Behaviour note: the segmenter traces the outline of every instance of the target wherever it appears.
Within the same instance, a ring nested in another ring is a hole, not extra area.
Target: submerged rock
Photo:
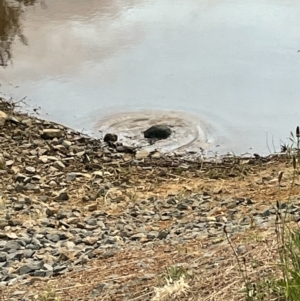
[[[172,133],[170,128],[166,125],[162,124],[158,125],[156,125],[152,126],[145,131],[144,132],[144,136],[145,138],[156,139],[167,139],[171,134]]]

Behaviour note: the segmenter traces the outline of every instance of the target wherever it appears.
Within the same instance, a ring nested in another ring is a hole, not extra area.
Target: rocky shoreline
[[[206,161],[203,157],[174,154],[165,155],[158,152],[148,153],[136,150],[129,151],[121,145],[113,146],[102,141],[85,136],[64,126],[16,112],[11,104],[3,100],[0,104],[1,129],[0,136],[1,149],[0,154],[0,287],[12,287],[18,283],[31,283],[32,277],[49,279],[72,271],[83,271],[92,259],[108,259],[121,251],[165,244],[177,245],[196,239],[210,239],[211,244],[216,244],[223,240],[223,230],[225,225],[232,234],[242,232],[255,226],[265,228],[274,223],[275,213],[272,201],[262,203],[255,191],[256,187],[262,187],[266,184],[272,191],[277,188],[277,168],[269,170],[268,165],[273,162],[279,169],[287,161],[280,156],[273,156],[267,159],[256,156],[245,158],[221,158]],[[292,206],[282,203],[282,210],[288,210],[296,220],[300,219],[300,200],[296,195]],[[24,290],[23,295],[19,293],[5,296],[6,300],[30,300],[34,297]],[[240,184],[246,177],[253,178],[253,186],[237,193]],[[228,187],[224,184],[227,180],[231,183]],[[226,192],[229,186],[232,190]],[[287,185],[282,187],[283,192]]]

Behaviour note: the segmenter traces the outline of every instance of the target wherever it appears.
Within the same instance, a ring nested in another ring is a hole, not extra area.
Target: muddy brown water
[[[108,131],[116,132],[126,142],[150,147],[142,138],[142,131],[154,123],[167,123],[173,128],[172,139],[160,142],[156,147],[164,151],[179,149],[198,149],[203,148],[221,153],[232,151],[236,153],[257,152],[265,154],[279,149],[280,141],[286,142],[290,132],[299,124],[300,96],[300,28],[300,2],[285,0],[224,0],[220,1],[202,0],[127,0],[94,1],[68,0],[21,1],[21,7],[17,2],[0,0],[0,44],[1,64],[7,66],[0,69],[1,94],[18,100],[26,96],[24,110],[31,111],[37,107],[40,115],[97,137]]]

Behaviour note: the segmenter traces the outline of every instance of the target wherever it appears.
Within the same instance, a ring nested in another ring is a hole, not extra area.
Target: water
[[[287,0],[224,0],[220,1],[196,0],[103,1],[57,0],[38,2],[32,1],[17,14],[17,26],[10,25],[11,29],[3,31],[11,38],[6,45],[11,56],[6,58],[7,68],[0,70],[1,92],[18,100],[27,95],[28,110],[40,106],[40,115],[98,137],[101,131],[119,131],[122,138],[126,140],[126,136],[137,136],[154,121],[178,127],[174,139],[159,146],[166,150],[172,150],[182,146],[192,148],[204,147],[222,153],[232,151],[236,153],[255,152],[266,154],[280,147],[280,138],[285,142],[290,132],[299,124],[300,68],[300,32],[300,3]],[[145,120],[137,126],[132,121],[136,118]]]

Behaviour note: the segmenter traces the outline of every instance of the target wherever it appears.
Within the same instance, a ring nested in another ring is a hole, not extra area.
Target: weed
[[[187,282],[192,276],[186,269],[181,266],[172,266],[167,268],[166,268],[165,272],[161,275],[160,280],[159,286],[154,288],[155,294],[151,300],[152,301],[163,301],[172,300],[173,298],[185,293],[189,286]]]
[[[173,266],[166,268],[166,269],[165,273],[162,276],[163,279],[167,279],[170,282],[178,281],[179,279],[183,277],[186,279],[190,279],[192,276],[186,269],[181,266]]]
[[[285,143],[281,142],[281,152],[285,153],[287,158],[291,159],[292,158],[295,156],[298,161],[300,158],[300,129],[298,125],[296,128],[296,132],[295,136],[294,134],[291,130],[289,140],[290,143]]]
[[[50,288],[48,288],[48,289],[39,295],[38,300],[39,301],[61,301],[61,299],[59,298],[54,290]]]
[[[300,158],[300,130],[297,125],[295,136],[291,131],[290,145],[283,145],[282,148],[286,153],[286,157],[292,163],[293,169],[289,200],[287,206],[281,206],[280,201],[276,201],[275,212],[276,210],[275,229],[277,252],[279,259],[279,263],[277,266],[281,273],[281,279],[273,279],[266,281],[259,281],[255,284],[251,284],[248,277],[245,259],[241,260],[237,254],[233,245],[225,228],[224,231],[228,242],[232,249],[245,285],[245,300],[248,301],[275,300],[288,301],[296,301],[300,300],[300,230],[297,223],[297,227],[292,227],[291,223],[293,219],[289,213],[289,210],[292,206],[291,194],[292,190],[295,185],[295,180],[299,173],[297,165]],[[284,172],[280,172],[278,176],[278,181],[279,197],[280,195],[281,183]]]

